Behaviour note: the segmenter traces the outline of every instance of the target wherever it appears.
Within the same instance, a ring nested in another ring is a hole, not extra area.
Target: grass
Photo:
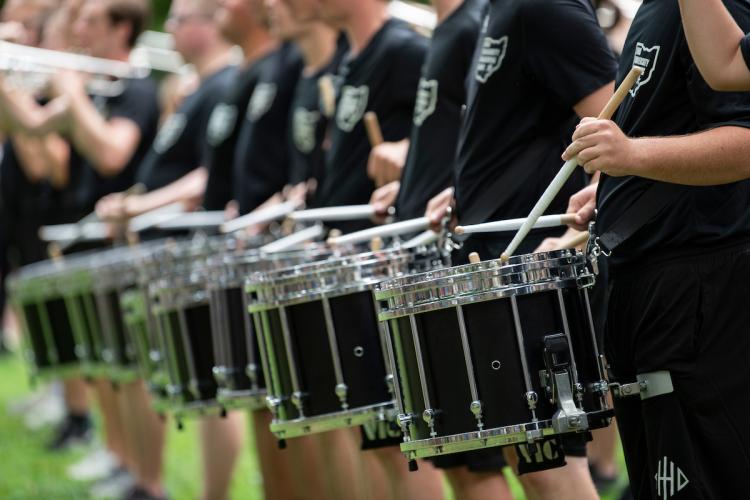
[[[87,498],[88,484],[70,481],[64,473],[67,467],[83,456],[83,450],[58,454],[52,454],[44,452],[44,445],[50,437],[50,429],[34,432],[28,430],[24,427],[21,418],[8,415],[6,409],[7,403],[31,392],[22,361],[16,356],[0,356],[0,499],[13,500],[41,499],[48,500]],[[167,489],[172,499],[177,500],[199,498],[201,477],[199,449],[196,433],[197,422],[186,421],[184,431],[178,431],[173,427],[169,429],[166,455],[166,471]],[[231,498],[246,500],[262,500],[260,475],[252,441],[252,432],[249,432],[246,451],[242,456],[232,483]],[[510,474],[506,474],[517,499],[523,500],[523,493],[516,479]]]

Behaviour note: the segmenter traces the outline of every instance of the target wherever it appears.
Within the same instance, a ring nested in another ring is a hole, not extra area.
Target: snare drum
[[[443,256],[435,247],[418,251],[390,250],[334,258],[324,261],[256,275],[247,280],[246,291],[256,331],[261,333],[261,359],[268,390],[268,405],[274,415],[270,430],[280,439],[360,425],[379,419],[385,419],[393,404],[383,340],[377,318],[372,288],[383,279],[406,275],[417,269],[424,270],[442,266]]]
[[[411,459],[523,443],[532,443],[559,434],[581,432],[608,425],[611,412],[606,401],[607,386],[594,334],[587,289],[594,281],[583,255],[571,250],[515,256],[504,264],[497,260],[471,264],[383,282],[374,293],[381,309],[379,317],[385,327],[387,349],[397,375],[394,388],[399,413],[397,420],[404,434],[401,450]]]
[[[21,324],[24,355],[29,364],[32,380],[39,378],[55,378],[80,375],[81,370],[81,356],[84,352],[85,343],[68,310],[62,284],[67,282],[70,276],[75,270],[75,262],[61,261],[44,261],[23,267],[19,273],[9,279],[10,300],[17,314]]]
[[[266,383],[261,369],[260,354],[254,325],[248,313],[248,306],[243,288],[246,277],[257,272],[283,268],[299,263],[319,260],[331,255],[331,251],[319,245],[308,246],[305,250],[270,254],[265,254],[256,249],[244,250],[241,242],[235,242],[239,248],[231,248],[209,259],[209,272],[208,289],[215,364],[212,371],[218,387],[217,400],[224,408],[237,408],[257,409],[266,407]]]

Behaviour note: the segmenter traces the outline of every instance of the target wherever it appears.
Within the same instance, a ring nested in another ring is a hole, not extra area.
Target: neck
[[[334,30],[327,27],[321,23],[315,23],[306,34],[296,41],[305,61],[305,73],[309,74],[314,73],[325,66],[332,58],[335,52],[338,33]]]
[[[279,42],[268,31],[258,28],[248,30],[247,35],[243,41],[239,44],[243,51],[244,55],[243,66],[247,67],[260,58],[279,47]]]
[[[434,7],[436,12],[438,24],[441,23],[455,11],[459,6],[463,4],[464,0],[432,0],[432,4]]]
[[[222,41],[218,41],[207,49],[199,56],[190,61],[194,66],[199,77],[202,80],[229,64],[231,59],[231,51],[229,45]]]
[[[345,28],[351,49],[351,53],[355,55],[359,54],[367,45],[376,32],[383,26],[388,18],[386,2],[378,1],[368,1],[363,3],[345,24]]]

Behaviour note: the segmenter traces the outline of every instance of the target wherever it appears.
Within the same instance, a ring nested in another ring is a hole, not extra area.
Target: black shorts
[[[615,408],[633,492],[636,498],[738,498],[750,491],[750,428],[747,424],[750,402],[746,396],[750,371],[750,242],[743,241],[703,250],[701,254],[669,258],[636,267],[611,270],[611,286],[605,340],[606,351],[615,382],[632,383],[638,374],[668,370],[674,388],[673,392],[642,400],[638,397],[615,398]]]

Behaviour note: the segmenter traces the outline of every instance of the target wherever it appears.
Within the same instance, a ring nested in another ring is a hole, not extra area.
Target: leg
[[[443,473],[428,462],[424,461],[419,462],[419,471],[413,472],[408,471],[408,462],[397,446],[390,446],[362,452],[366,455],[374,455],[385,470],[386,478],[385,484],[390,485],[390,497],[396,500],[439,500],[444,498],[443,485]]]
[[[204,492],[202,498],[206,500],[222,500],[228,498],[232,477],[236,463],[245,441],[245,429],[246,421],[244,412],[229,412],[225,418],[217,416],[205,417],[201,419],[200,428],[204,478]]]
[[[70,378],[63,381],[63,391],[66,408],[69,413],[73,415],[88,415],[90,408],[90,402],[87,390],[86,382],[81,378]]]
[[[271,415],[269,411],[263,410],[258,410],[251,413],[253,429],[255,436],[256,451],[260,466],[263,483],[264,498],[271,499],[281,498],[288,499],[294,498],[293,466],[291,456],[278,448],[277,440],[269,430]]]
[[[47,447],[51,450],[61,450],[78,443],[85,443],[91,440],[92,427],[89,410],[90,404],[85,381],[80,378],[71,378],[63,381],[63,395],[67,415],[57,428],[54,437]]]
[[[331,494],[327,489],[326,470],[328,466],[323,457],[322,445],[318,435],[295,438],[287,441],[287,449],[283,452],[288,454],[292,464],[292,474],[294,478],[295,490],[295,498],[330,498]]]
[[[164,420],[152,409],[151,398],[142,379],[137,381],[121,386],[120,408],[123,415],[129,415],[125,420],[125,426],[127,441],[133,445],[135,468],[133,472],[138,487],[155,497],[160,497],[165,495],[163,484],[163,454],[165,443],[166,426]]]
[[[322,446],[324,461],[327,466],[327,488],[333,499],[366,499],[371,497],[367,489],[367,475],[360,451],[359,429],[341,429],[324,433],[319,436]]]
[[[125,430],[116,392],[110,381],[99,379],[94,382],[95,392],[98,400],[101,413],[106,445],[109,450],[116,456],[121,464],[129,471],[134,470],[134,463],[126,442]]]
[[[474,472],[465,466],[446,469],[445,472],[447,478],[457,500],[512,500],[512,495],[505,479],[501,471],[491,472]]]

